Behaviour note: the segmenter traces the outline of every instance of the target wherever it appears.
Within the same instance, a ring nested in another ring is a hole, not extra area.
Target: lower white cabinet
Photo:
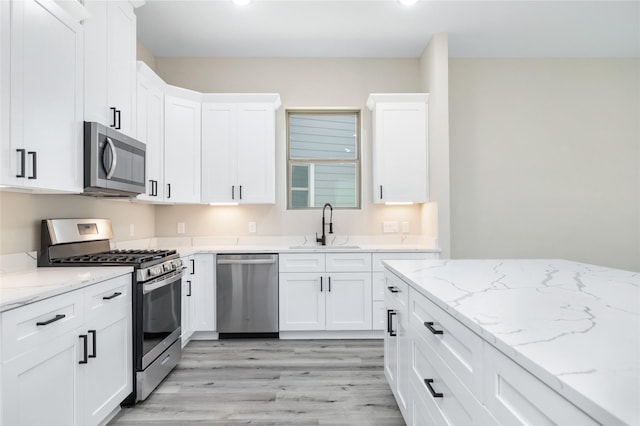
[[[216,330],[215,272],[215,254],[195,254],[181,258],[187,269],[182,280],[181,329],[182,347],[186,345],[195,331],[211,332]]]
[[[98,284],[2,313],[2,424],[13,425],[98,425],[132,392],[132,376],[131,275],[127,274]],[[75,324],[69,331],[69,324]]]
[[[347,331],[372,330],[372,307],[371,292],[370,253],[359,253],[297,254],[280,254],[279,296],[279,330],[284,331],[314,331],[335,330]],[[298,270],[300,265],[306,265],[315,272],[288,272]],[[355,272],[342,272],[346,270],[352,270]]]

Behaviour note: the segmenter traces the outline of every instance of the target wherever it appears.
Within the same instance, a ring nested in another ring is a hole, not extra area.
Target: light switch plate
[[[180,234],[184,234],[185,232],[185,223],[178,223],[177,226],[177,233]]]
[[[134,236],[135,234],[135,229],[134,224],[130,224],[129,229],[129,233],[130,235],[128,236]]]
[[[383,224],[383,232],[386,233],[391,233],[398,232],[398,222],[396,221],[384,221]]]
[[[248,232],[251,233],[256,233],[256,222],[252,221],[248,223]]]
[[[403,221],[402,224],[402,232],[404,233],[408,233],[409,231],[409,222],[407,221]]]

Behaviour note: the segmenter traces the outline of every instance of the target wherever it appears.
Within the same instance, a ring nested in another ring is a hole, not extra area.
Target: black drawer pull
[[[79,364],[87,364],[88,362],[88,336],[86,335],[79,335],[79,338],[83,340],[83,359],[79,361]]]
[[[323,290],[323,278],[321,275],[320,280],[320,292],[324,291]]]
[[[110,300],[119,296],[123,294],[120,292],[113,292],[115,293],[110,296],[105,296],[101,299],[106,300]]]
[[[90,330],[89,329],[88,334],[92,335],[92,354],[88,355],[88,358],[96,358],[96,345],[97,347],[96,338],[96,330]]]
[[[192,295],[191,291],[192,293],[192,282],[189,280],[185,281],[188,283],[188,292],[186,296],[190,297]]]
[[[388,308],[387,313],[387,331],[389,335],[390,336],[395,337],[393,336],[397,336],[396,331],[394,331],[392,326],[393,322],[392,321],[392,317],[398,313],[394,310],[389,310]]]
[[[66,315],[62,314],[58,314],[53,318],[46,321],[36,323],[37,326],[45,326],[62,319],[66,317]]]
[[[22,178],[26,177],[25,169],[26,167],[26,150],[24,149],[16,149],[16,150],[20,155],[20,169],[21,171],[15,176],[18,178]]]
[[[435,391],[431,384],[435,381],[432,379],[424,379],[424,382],[427,388],[431,394],[433,398],[442,398],[443,396],[443,394]]]
[[[437,329],[433,328],[434,322],[424,322],[424,326],[429,329],[429,330],[432,334],[439,335],[443,334],[443,330],[435,330]]]
[[[400,291],[397,287],[393,286],[388,286],[390,287],[387,287],[390,292],[393,293],[399,293]]]

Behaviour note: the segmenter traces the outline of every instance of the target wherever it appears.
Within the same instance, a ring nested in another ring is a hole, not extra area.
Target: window
[[[322,208],[326,202],[337,208],[360,208],[360,140],[359,131],[360,111],[287,111],[288,145],[288,209]]]

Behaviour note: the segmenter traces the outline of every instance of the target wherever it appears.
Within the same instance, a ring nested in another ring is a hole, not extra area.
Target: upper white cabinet
[[[90,15],[84,22],[85,39],[84,46],[85,95],[84,114],[84,121],[96,121],[135,138],[136,134],[135,126],[136,118],[135,100],[136,90],[136,17],[133,11],[134,7],[129,1],[109,1],[91,0],[84,3]]]
[[[200,177],[201,165],[200,160],[201,146],[201,94],[196,92],[167,85],[167,91],[164,98],[165,112],[164,169],[164,201],[176,203],[200,203]]]
[[[428,94],[370,94],[366,106],[373,111],[373,197],[374,203],[390,203],[405,202],[420,203],[428,201],[428,155],[427,132],[427,108]]]
[[[137,87],[137,115],[136,119],[137,139],[146,144],[146,193],[138,196],[139,200],[154,201],[160,201],[164,199],[165,192],[164,179],[164,93],[166,85],[144,62],[138,62]]]
[[[0,82],[2,91],[0,136],[1,158],[1,185],[45,192],[81,192],[83,188],[82,153],[82,104],[83,82],[82,40],[83,30],[78,18],[71,15],[54,1],[42,0],[0,1],[1,55]]]
[[[275,204],[275,114],[280,105],[280,97],[276,94],[206,94],[202,108],[202,202],[213,203]]]

